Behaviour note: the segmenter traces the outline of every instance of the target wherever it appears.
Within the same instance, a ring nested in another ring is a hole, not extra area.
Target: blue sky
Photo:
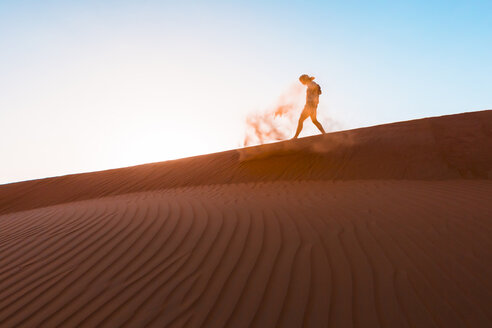
[[[492,108],[492,1],[199,1],[0,1],[0,183],[133,165],[237,148],[242,139],[246,114],[269,107],[303,73],[315,75],[324,92],[320,101],[319,116],[334,118],[345,129],[411,119]],[[309,125],[304,135],[316,133]]]

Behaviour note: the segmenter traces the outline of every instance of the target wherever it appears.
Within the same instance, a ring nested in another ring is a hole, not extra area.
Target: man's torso
[[[319,101],[319,95],[321,94],[321,90],[320,86],[316,83],[312,81],[310,82],[309,82],[307,86],[306,97],[306,103],[314,103],[317,105]]]

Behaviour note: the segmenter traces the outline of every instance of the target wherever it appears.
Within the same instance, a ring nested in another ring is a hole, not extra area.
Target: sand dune
[[[0,327],[120,327],[492,327],[492,110],[371,127],[180,160],[120,169],[10,184],[0,187]]]

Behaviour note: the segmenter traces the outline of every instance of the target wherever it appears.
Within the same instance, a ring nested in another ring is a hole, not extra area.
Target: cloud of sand
[[[262,144],[274,141],[284,140],[290,137],[295,130],[297,122],[297,115],[299,115],[303,100],[303,86],[297,83],[291,86],[281,95],[273,106],[263,111],[251,113],[246,117],[246,126],[245,137],[243,142],[243,146],[248,146],[258,144]]]

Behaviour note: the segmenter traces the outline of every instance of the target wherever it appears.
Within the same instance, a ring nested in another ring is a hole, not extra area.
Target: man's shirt
[[[316,83],[312,81],[307,84],[306,98],[306,102],[315,103],[317,104],[319,101],[319,95],[322,93],[321,90],[320,86]]]

